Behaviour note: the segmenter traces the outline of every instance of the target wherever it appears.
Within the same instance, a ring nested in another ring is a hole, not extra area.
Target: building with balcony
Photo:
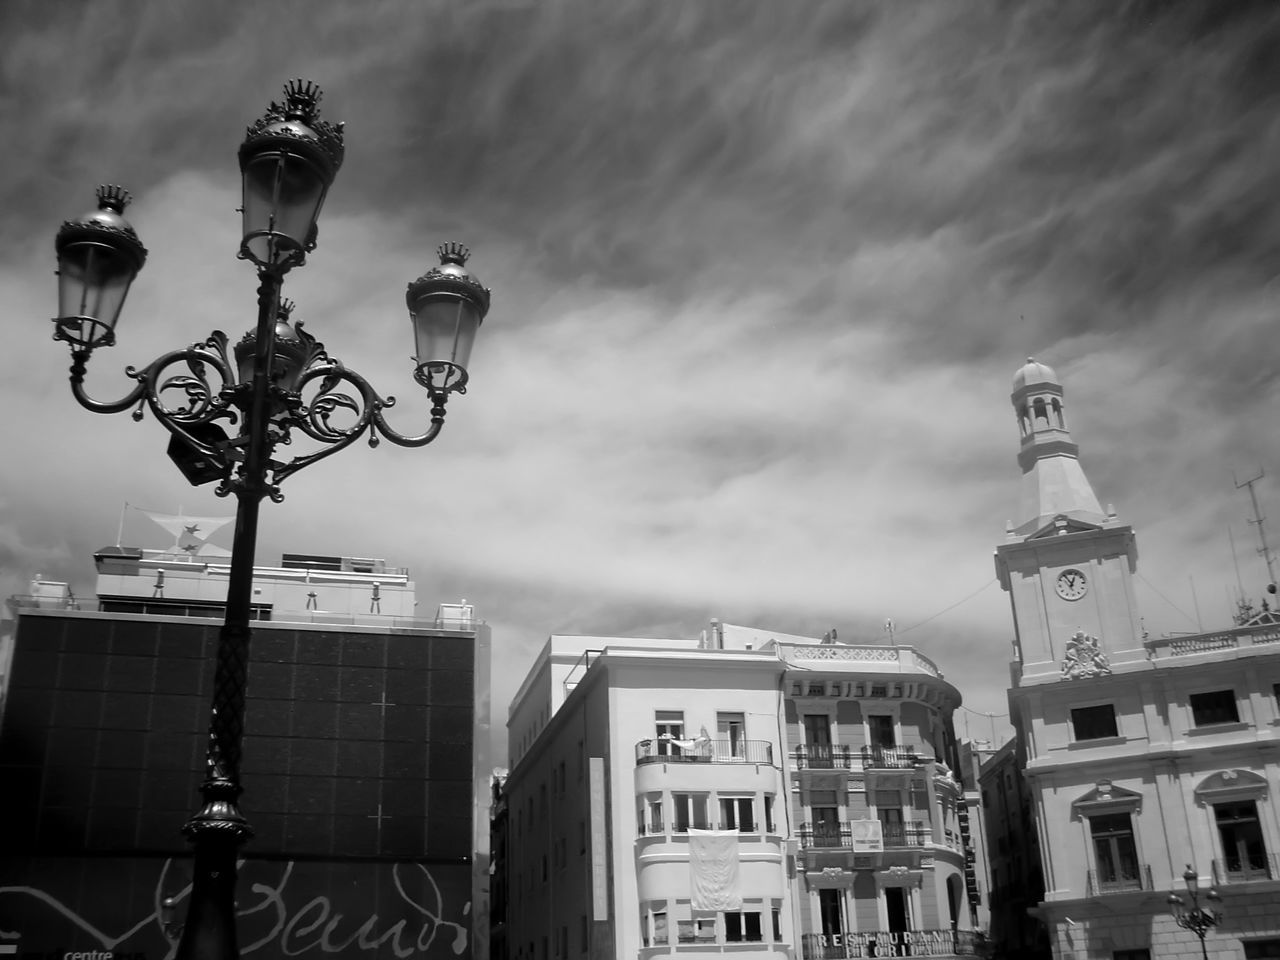
[[[792,889],[803,960],[882,956],[972,955],[980,944],[975,853],[952,721],[961,696],[930,660],[910,647],[854,645],[779,637],[770,644],[783,664],[783,702],[788,759],[788,792],[797,862]],[[724,628],[728,633],[745,633],[742,628]]]
[[[1277,955],[1280,950],[1279,811],[1275,794],[1280,779],[1280,627],[1269,618],[1214,633],[1151,639],[1141,629],[1132,583],[1138,562],[1134,530],[1100,505],[1082,469],[1066,422],[1062,388],[1051,368],[1030,361],[1016,375],[1012,397],[1021,435],[1022,503],[995,558],[1001,585],[1011,596],[1015,635],[1010,706],[1017,737],[1017,758],[1031,798],[1043,869],[1044,898],[1033,908],[1046,926],[1055,958],[1112,957],[1123,960],[1199,951],[1195,936],[1175,924],[1165,897],[1183,887],[1182,874],[1191,864],[1203,888],[1214,884],[1223,897],[1223,922],[1208,933],[1208,952],[1225,960]]]
[[[714,622],[701,638],[689,640],[551,636],[509,707],[510,771],[503,790],[507,840],[505,936],[508,960],[562,960],[583,955],[639,958],[719,956],[736,953],[809,960],[871,956],[947,956],[975,952],[974,924],[966,882],[964,803],[957,779],[951,715],[960,697],[933,664],[910,648],[847,645]]]
[[[254,570],[255,622],[248,674],[241,807],[257,835],[244,847],[238,889],[239,940],[246,954],[356,953],[370,958],[487,956],[488,822],[478,815],[488,794],[489,631],[466,604],[445,605],[432,620],[412,617],[414,586],[406,571],[372,559],[286,556],[281,566]],[[168,956],[189,893],[192,861],[180,828],[198,808],[217,639],[228,570],[226,557],[110,546],[97,554],[97,596],[77,600],[66,584],[39,580],[8,603],[17,620],[0,729],[0,945],[19,955]],[[160,910],[165,897],[177,901],[172,919]]]
[[[984,819],[990,889],[990,935],[993,957],[997,960],[1047,960],[1051,955],[1046,929],[1034,911],[1044,897],[1044,882],[1033,810],[1033,798],[1018,763],[1015,741],[1011,740],[982,761],[978,774],[981,808]]]

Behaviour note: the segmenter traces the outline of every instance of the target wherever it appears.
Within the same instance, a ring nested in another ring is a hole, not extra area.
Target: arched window
[[[1045,401],[1043,397],[1038,397],[1033,402],[1034,420],[1037,424],[1039,420],[1043,420],[1046,427],[1050,425],[1048,414]]]
[[[1018,417],[1021,435],[1026,436],[1029,431],[1029,412],[1026,404],[1022,404],[1018,410]]]
[[[1055,398],[1051,403],[1052,409],[1059,428],[1065,429],[1064,419],[1061,404],[1059,400]]]

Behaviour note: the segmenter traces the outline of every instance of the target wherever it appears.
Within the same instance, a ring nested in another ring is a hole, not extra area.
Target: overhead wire
[[[979,595],[993,584],[997,582],[997,578],[992,578],[975,591],[929,617],[910,626],[894,631],[895,635],[901,635],[926,624],[958,607]]]

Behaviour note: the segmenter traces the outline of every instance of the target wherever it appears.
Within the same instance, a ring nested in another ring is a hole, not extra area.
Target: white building
[[[1109,509],[1103,511],[1081,467],[1065,418],[1062,388],[1050,367],[1029,361],[1015,377],[1012,399],[1020,426],[1023,493],[1019,514],[996,552],[996,571],[1011,600],[1016,634],[1010,703],[1022,761],[1032,794],[1046,889],[1037,913],[1047,925],[1055,957],[1130,960],[1202,953],[1198,939],[1175,923],[1167,897],[1173,890],[1185,894],[1183,875],[1189,864],[1198,874],[1202,896],[1213,883],[1222,895],[1222,922],[1208,933],[1207,952],[1223,960],[1280,956],[1280,813],[1274,793],[1280,785],[1280,626],[1262,623],[1196,636],[1150,639],[1142,633],[1132,582],[1137,566],[1136,534]]]
[[[738,952],[782,958],[972,953],[973,914],[967,907],[961,790],[945,757],[955,755],[950,716],[960,697],[928,660],[906,647],[855,646],[714,623],[702,640],[551,636],[509,708],[511,770],[505,786],[509,902],[504,930],[508,960],[559,960],[574,957],[716,956]]]

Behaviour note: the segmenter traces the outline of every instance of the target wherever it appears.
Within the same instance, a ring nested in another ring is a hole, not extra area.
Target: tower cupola
[[[1060,515],[1095,524],[1102,524],[1107,518],[1079,463],[1078,448],[1067,428],[1063,390],[1054,369],[1029,357],[1015,375],[1011,397],[1019,428],[1020,442],[1018,461],[1023,473],[1022,496],[1014,533],[1031,534]]]

